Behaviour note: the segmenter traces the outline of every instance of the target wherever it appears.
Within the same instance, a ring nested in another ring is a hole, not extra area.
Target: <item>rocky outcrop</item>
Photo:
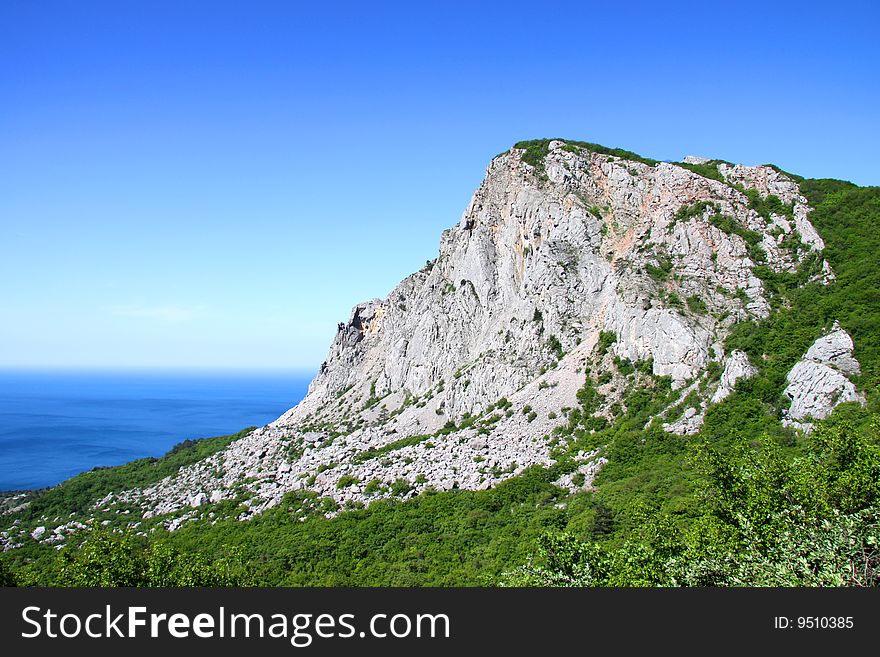
[[[744,378],[749,378],[757,374],[757,369],[750,363],[747,355],[743,351],[734,350],[726,360],[724,369],[718,386],[711,399],[711,403],[719,403],[728,397],[733,391],[738,380]]]
[[[679,435],[693,435],[697,433],[701,427],[705,418],[704,409],[699,410],[693,407],[687,407],[679,418],[673,422],[662,424],[665,431]]]
[[[835,322],[830,333],[816,340],[806,353],[804,359],[810,361],[826,364],[845,374],[850,375],[860,373],[860,366],[857,360],[852,355],[854,344],[849,334],[840,327],[839,323]]]
[[[735,187],[664,162],[654,166],[577,149],[559,141],[551,143],[540,174],[523,161],[520,150],[496,157],[458,225],[442,234],[439,258],[403,282],[386,298],[355,306],[348,321],[342,325],[306,401],[275,424],[294,424],[351,386],[380,395],[406,390],[416,397],[445,379],[446,409],[456,418],[525,385],[548,360],[543,341],[554,335],[565,351],[589,334],[608,329],[618,335],[614,353],[631,360],[653,359],[654,372],[681,381],[694,377],[708,364],[710,344],[736,320],[764,316],[770,311],[760,279],[753,274],[755,249],[718,219],[729,216],[735,226],[763,235],[761,245],[767,266],[776,271],[793,271],[802,256],[781,246],[786,236],[795,236],[815,249],[822,246],[806,218],[809,208],[794,182],[769,167],[726,167],[730,182],[776,195],[801,222],[774,213],[766,218],[751,208],[748,196]],[[709,311],[698,321],[679,310],[687,298],[697,298]],[[466,379],[452,378],[463,367],[470,371]]]
[[[597,449],[589,453],[579,452],[576,456],[576,461],[578,464],[576,469],[563,475],[553,483],[571,492],[586,491],[593,490],[593,482],[600,469],[607,463],[607,459],[600,455],[600,450]]]
[[[786,414],[786,423],[808,430],[812,424],[804,420],[826,418],[837,405],[846,402],[858,402],[864,405],[866,400],[847,376],[860,372],[859,364],[852,354],[854,346],[851,337],[835,322],[831,332],[815,341],[801,360],[796,363],[787,376],[788,385],[783,393],[791,400],[791,405]]]
[[[702,376],[734,322],[767,316],[770,305],[755,269],[758,264],[777,272],[795,271],[807,255],[824,245],[808,220],[810,209],[794,181],[772,168],[717,165],[718,176],[706,177],[678,164],[639,162],[557,140],[546,144],[546,156],[539,162],[517,147],[495,158],[458,224],[442,233],[438,257],[399,284],[388,297],[358,304],[337,330],[328,354],[305,399],[278,420],[152,487],[130,491],[101,502],[137,504],[150,515],[176,514],[174,522],[201,513],[207,502],[246,496],[249,516],[277,503],[289,491],[310,490],[346,506],[384,497],[413,495],[425,489],[487,488],[535,463],[552,463],[549,433],[565,421],[565,409],[577,407],[576,391],[584,384],[584,371],[615,359],[641,363],[656,376],[669,376],[675,389],[685,389]],[[721,400],[752,367],[736,352],[728,358],[716,396]],[[708,399],[697,409],[686,410],[679,430],[696,432]],[[596,353],[601,332],[615,334],[606,354]],[[770,212],[754,201],[776,196]],[[580,473],[586,479],[594,474],[596,459]],[[599,415],[618,399],[609,394]]]

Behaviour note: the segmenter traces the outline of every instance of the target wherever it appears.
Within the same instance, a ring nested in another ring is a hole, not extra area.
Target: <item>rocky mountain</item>
[[[823,255],[824,243],[810,221],[811,208],[794,179],[772,166],[745,166],[690,156],[680,163],[659,162],[581,142],[542,140],[522,143],[494,158],[459,222],[441,235],[439,256],[400,283],[388,297],[358,304],[338,327],[327,357],[303,401],[276,421],[232,443],[229,447],[152,485],[106,495],[94,508],[137,507],[146,518],[166,516],[169,529],[204,515],[209,502],[245,499],[244,519],[279,503],[289,491],[308,490],[333,499],[343,508],[389,496],[408,497],[425,490],[487,489],[535,464],[553,464],[561,427],[576,424],[589,433],[627,412],[633,390],[671,389],[667,406],[654,416],[668,433],[697,433],[709,406],[721,402],[757,370],[744,351],[725,352],[724,341],[736,323],[768,317],[775,300],[765,281],[777,275],[800,275],[803,283],[833,281],[835,274]],[[843,401],[865,401],[848,377],[858,372],[850,336],[837,326],[817,341],[789,373],[787,422],[804,429]],[[557,482],[570,490],[588,488],[605,459],[601,447],[576,453],[576,468]]]

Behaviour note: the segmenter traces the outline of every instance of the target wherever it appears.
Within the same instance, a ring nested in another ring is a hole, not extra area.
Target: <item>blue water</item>
[[[147,456],[160,456],[181,440],[230,434],[249,426],[261,426],[275,419],[304,398],[311,375],[267,373],[94,372],[0,371],[0,490],[13,490],[51,486],[92,467],[116,465]]]

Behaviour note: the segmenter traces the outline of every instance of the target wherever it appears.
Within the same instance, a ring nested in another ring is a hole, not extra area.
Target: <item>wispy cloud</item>
[[[172,323],[190,321],[202,315],[206,309],[205,305],[183,306],[168,305],[164,306],[124,305],[118,305],[108,308],[110,313],[117,316],[143,318]]]

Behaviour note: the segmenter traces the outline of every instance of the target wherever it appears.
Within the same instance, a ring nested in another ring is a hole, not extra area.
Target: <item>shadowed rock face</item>
[[[684,434],[698,431],[706,405],[729,395],[737,379],[755,372],[743,353],[726,357],[721,346],[731,326],[739,320],[766,317],[770,307],[760,279],[753,272],[758,262],[774,271],[794,271],[808,255],[825,247],[808,218],[810,209],[793,181],[772,168],[717,165],[722,181],[708,178],[673,163],[644,164],[554,140],[541,164],[524,160],[526,151],[515,148],[495,158],[457,225],[442,233],[438,259],[404,280],[387,297],[358,304],[338,329],[326,359],[303,401],[274,422],[215,455],[146,490],[134,490],[117,497],[140,505],[148,514],[160,514],[205,502],[231,498],[239,489],[253,494],[248,516],[276,503],[290,490],[309,489],[342,503],[370,501],[410,487],[409,496],[427,487],[486,489],[534,464],[551,462],[546,435],[565,420],[564,407],[577,407],[576,391],[584,384],[584,368],[607,369],[613,357],[651,363],[653,374],[671,377],[673,386],[704,395],[700,410],[692,408],[666,429]],[[779,197],[778,212],[758,213],[746,191]],[[710,359],[726,363],[720,384],[699,385]],[[821,352],[842,371],[852,367],[836,341]],[[495,404],[480,432],[467,425],[468,414],[482,413]],[[620,396],[614,379],[606,384],[603,415]],[[616,335],[608,353],[603,355],[595,347],[602,330]],[[597,469],[596,454],[584,454],[581,472],[588,480]],[[437,435],[450,420],[458,428]],[[834,275],[824,262],[823,281]],[[392,482],[406,482],[391,493]]]

